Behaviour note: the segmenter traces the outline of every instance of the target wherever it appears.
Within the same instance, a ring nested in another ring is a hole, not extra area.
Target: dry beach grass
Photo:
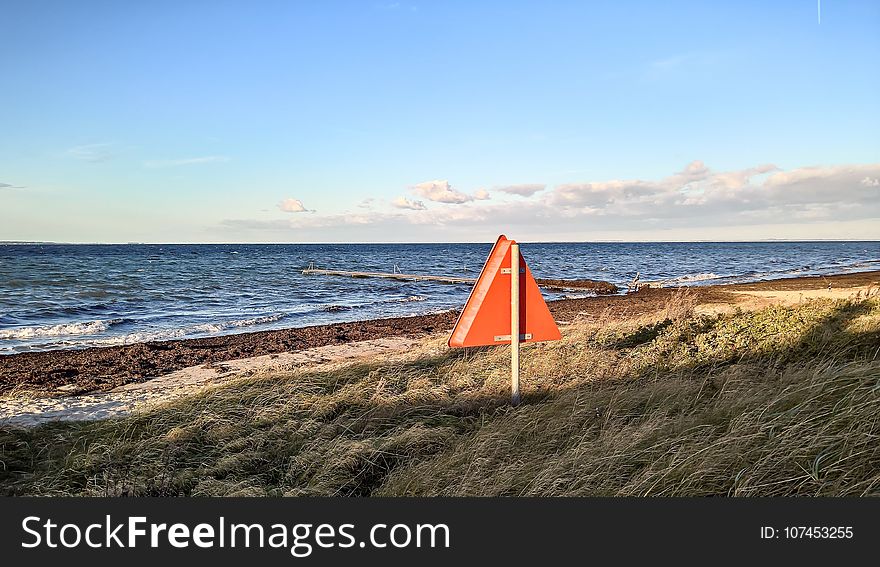
[[[507,348],[445,350],[443,336],[424,340],[405,357],[387,363],[364,359],[327,371],[298,370],[260,373],[121,419],[0,429],[0,489],[4,494],[69,495],[651,495],[878,495],[880,489],[880,301],[877,297],[836,300],[807,300],[795,305],[709,315],[695,313],[687,291],[673,296],[663,311],[636,319],[594,318],[563,326],[563,340],[523,348],[523,405],[510,408]]]

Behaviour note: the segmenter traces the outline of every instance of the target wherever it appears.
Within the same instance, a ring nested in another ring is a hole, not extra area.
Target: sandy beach
[[[128,384],[143,383],[187,369],[187,375],[194,375],[199,367],[210,375],[229,375],[224,369],[230,360],[267,360],[270,356],[288,353],[313,352],[320,349],[394,338],[418,338],[449,331],[458,315],[454,310],[430,315],[372,320],[228,335],[209,338],[176,340],[87,349],[23,353],[4,356],[0,368],[0,396],[59,397],[112,391]],[[880,271],[826,276],[790,278],[743,284],[672,288],[644,287],[636,293],[555,301],[550,303],[551,312],[561,325],[576,319],[607,317],[621,319],[648,314],[663,308],[672,296],[685,290],[696,304],[698,312],[710,313],[759,308],[774,303],[791,304],[813,298],[843,299],[869,293],[880,286]],[[356,354],[360,347],[349,347]]]

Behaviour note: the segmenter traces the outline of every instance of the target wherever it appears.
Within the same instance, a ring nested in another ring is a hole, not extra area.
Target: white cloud
[[[191,165],[196,165],[210,163],[225,162],[230,160],[227,156],[205,156],[201,157],[186,158],[178,159],[145,161],[144,166],[151,168],[156,168],[175,167]]]
[[[491,197],[488,191],[484,189],[481,188],[474,192],[474,196],[473,194],[475,200],[489,200]]]
[[[494,190],[504,193],[526,197],[530,197],[536,193],[542,191],[547,187],[543,184],[519,184],[517,185],[512,185],[499,187],[495,187]]]
[[[859,182],[863,185],[867,187],[880,187],[880,178],[865,177]]]
[[[707,168],[702,160],[694,160],[685,166],[684,170],[677,174],[689,180],[693,180],[693,181],[705,179],[709,173],[709,169]]]
[[[411,187],[412,192],[429,201],[452,204],[460,204],[475,200],[475,196],[465,194],[453,188],[447,180],[436,180],[419,183]]]
[[[425,210],[426,208],[422,201],[414,200],[410,200],[405,197],[401,196],[391,201],[391,205],[396,208],[400,209],[411,210]]]
[[[301,200],[296,199],[292,198],[287,198],[280,202],[277,206],[281,211],[293,213],[303,212],[307,212],[307,210],[304,206]]]

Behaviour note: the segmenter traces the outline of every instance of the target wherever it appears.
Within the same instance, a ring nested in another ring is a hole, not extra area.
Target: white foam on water
[[[217,334],[227,330],[271,323],[286,317],[282,312],[271,315],[213,323],[207,323],[178,328],[163,329],[130,333],[123,335],[92,341],[92,345],[108,346],[177,339],[194,335]]]
[[[709,280],[718,279],[722,277],[717,274],[713,273],[700,273],[696,274],[689,274],[675,278],[664,281],[668,282],[683,283],[705,281]]]
[[[72,323],[65,323],[53,325],[22,327],[10,329],[0,330],[0,340],[23,339],[58,336],[83,335],[91,335],[101,333],[106,331],[114,324],[121,323],[124,319],[112,319],[108,320],[100,320]]]
[[[418,295],[407,296],[409,297],[399,298],[394,301],[404,303],[413,302],[418,302],[425,301],[428,299],[426,296]]]
[[[581,299],[597,297],[597,294],[594,292],[585,292],[583,293],[572,293],[564,294],[560,297],[563,299]]]
[[[209,333],[213,333],[220,332],[227,329],[245,327],[275,322],[285,317],[283,313],[272,314],[272,315],[222,322],[196,325],[189,328],[192,332],[200,333],[202,332]]]

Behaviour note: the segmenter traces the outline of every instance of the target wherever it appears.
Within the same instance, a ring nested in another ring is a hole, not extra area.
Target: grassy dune
[[[653,317],[627,321],[576,322],[563,328],[563,341],[524,347],[524,405],[509,407],[509,350],[502,348],[447,351],[438,337],[398,363],[358,363],[332,372],[299,371],[248,378],[136,416],[109,421],[0,430],[0,491],[6,494],[167,495],[879,495],[880,486],[880,300],[812,301],[801,305],[714,316],[696,316],[684,293]]]

